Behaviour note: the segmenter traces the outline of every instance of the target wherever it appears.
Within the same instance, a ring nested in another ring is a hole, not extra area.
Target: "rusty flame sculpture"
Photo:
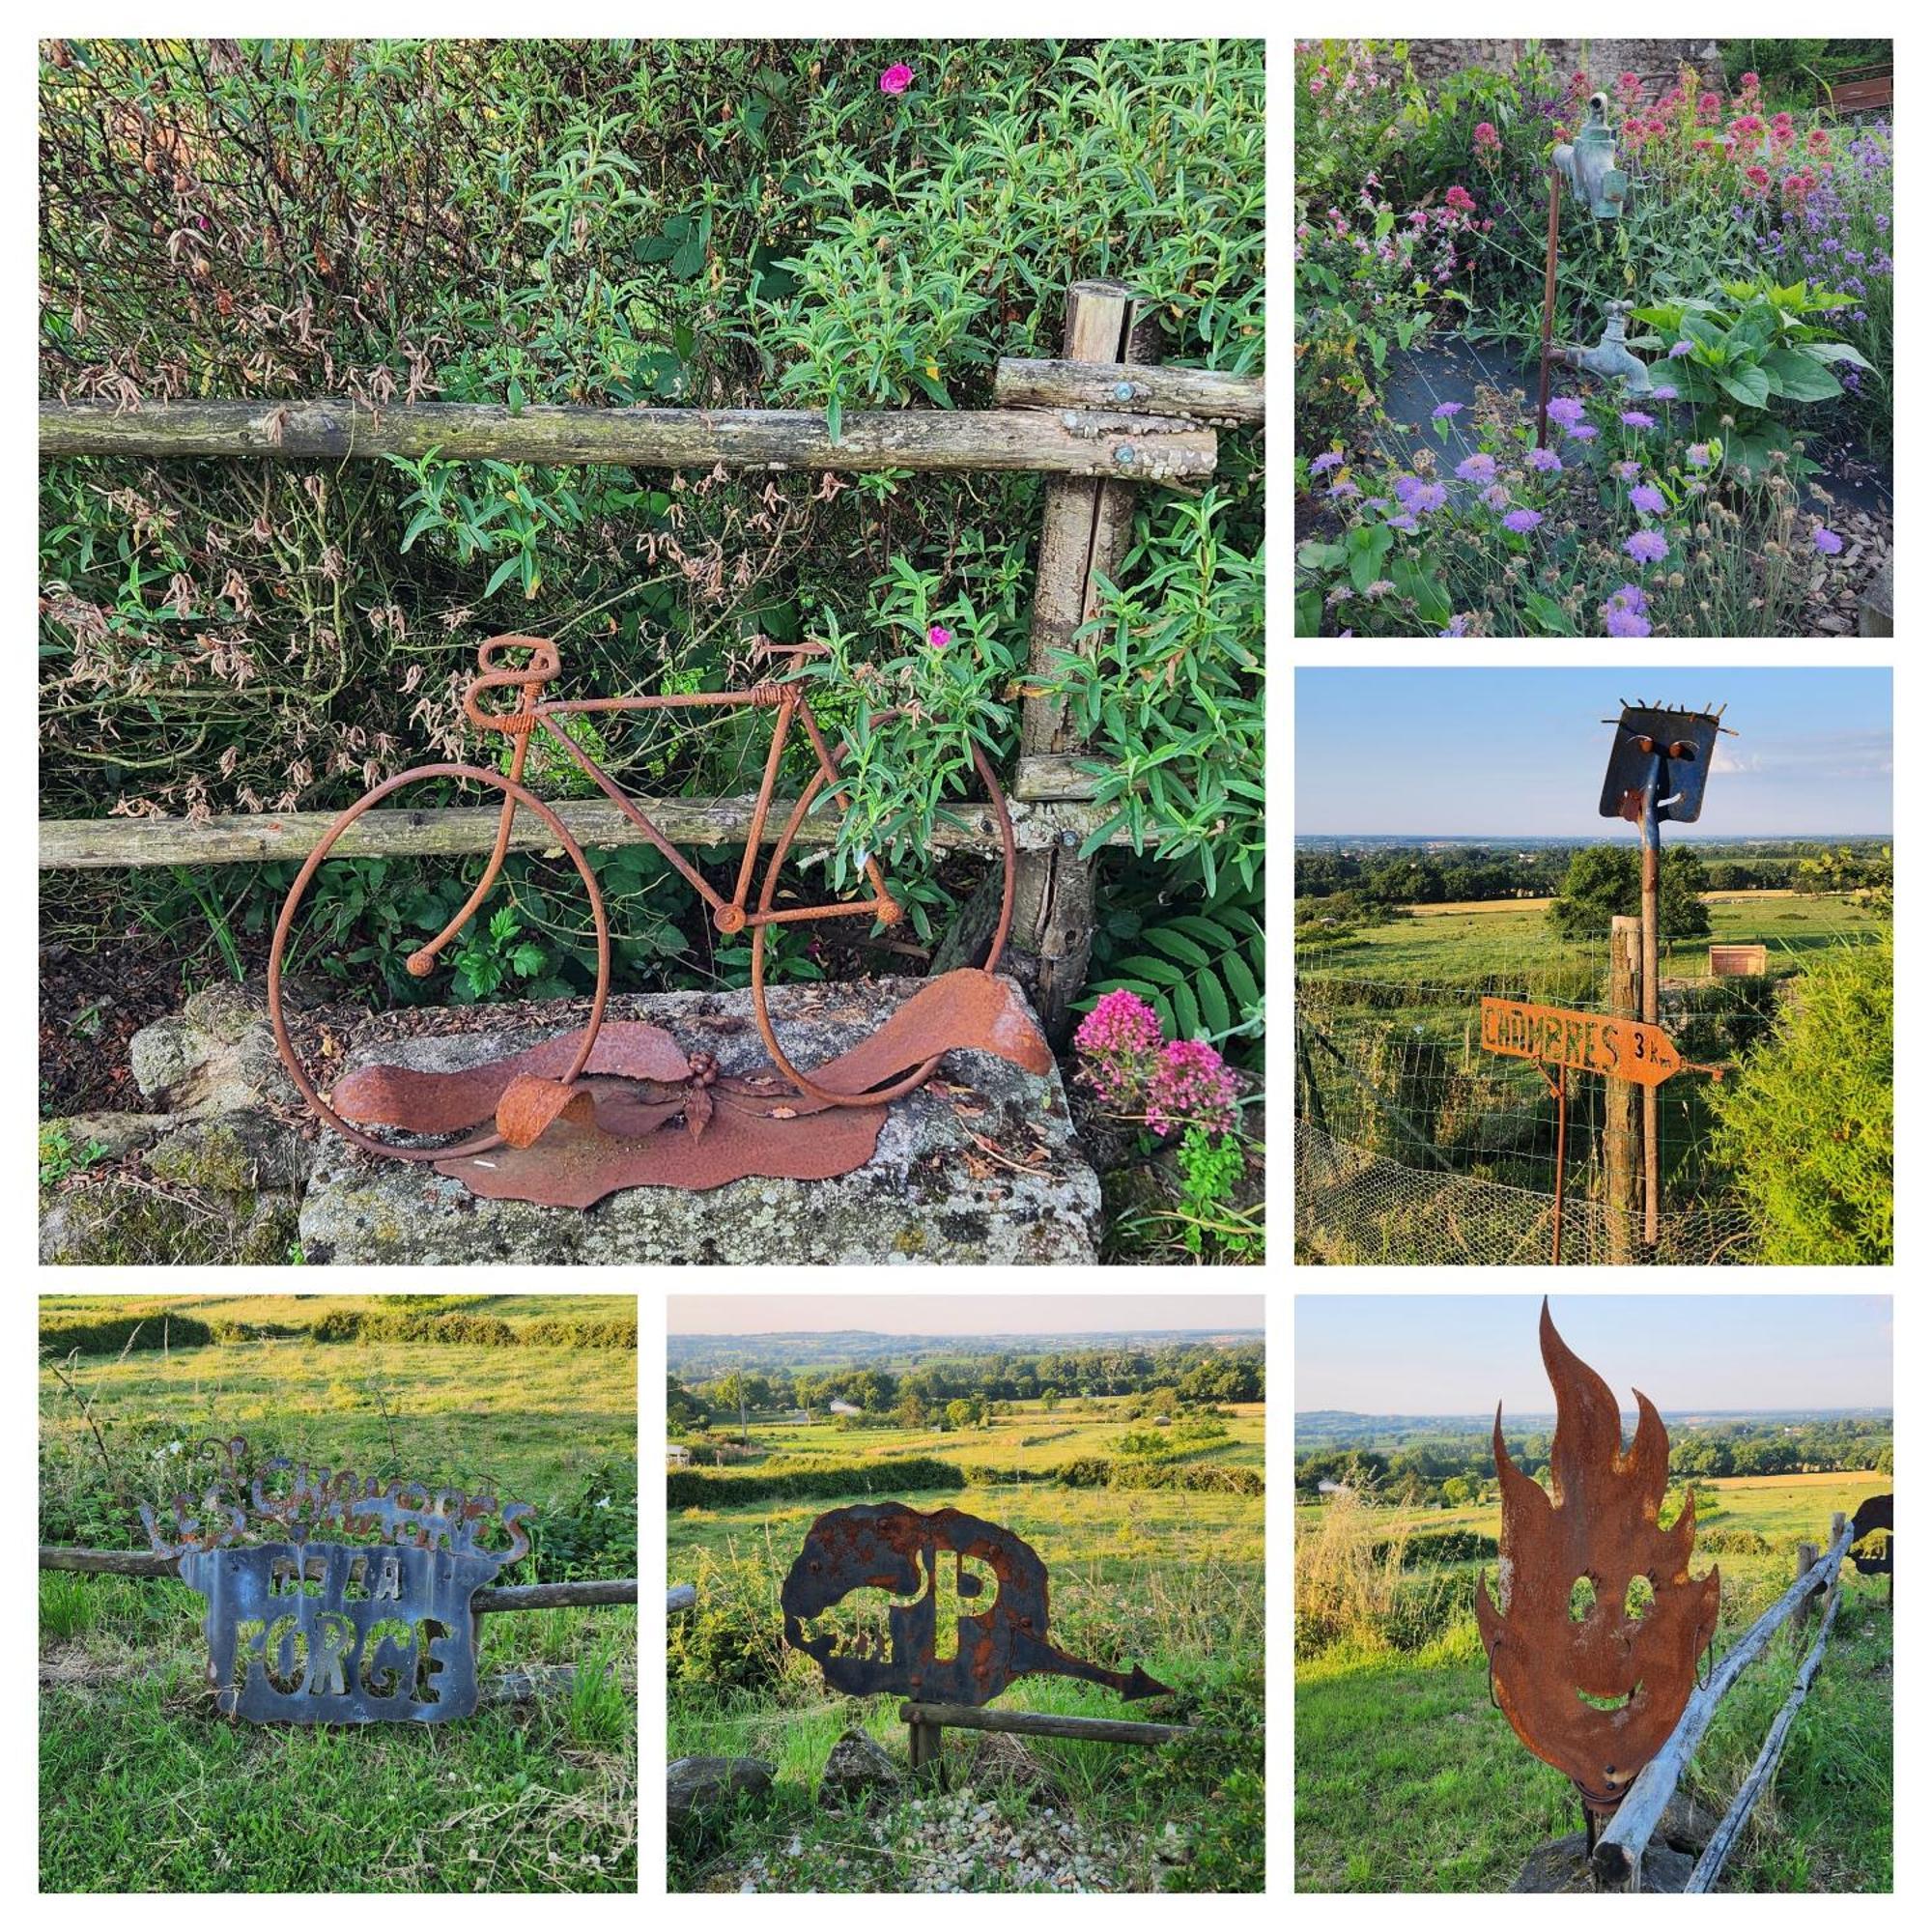
[[[1623,1449],[1618,1405],[1607,1383],[1564,1345],[1544,1300],[1540,1325],[1541,1352],[1558,1407],[1550,1460],[1554,1497],[1512,1462],[1504,1445],[1499,1403],[1492,1444],[1502,1497],[1498,1607],[1483,1577],[1475,1605],[1495,1700],[1524,1747],[1571,1778],[1582,1796],[1591,1838],[1676,1726],[1695,1681],[1698,1659],[1714,1638],[1719,1605],[1719,1573],[1690,1577],[1696,1520],[1692,1494],[1668,1531],[1657,1525],[1667,1479],[1668,1440],[1650,1399],[1637,1392],[1638,1424],[1630,1448]]]

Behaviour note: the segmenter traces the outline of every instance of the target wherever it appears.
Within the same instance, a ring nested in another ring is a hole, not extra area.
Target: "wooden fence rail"
[[[477,1614],[511,1611],[637,1605],[639,1583],[635,1577],[626,1579],[594,1579],[478,1588],[470,1597],[471,1608]],[[177,1560],[152,1551],[115,1551],[43,1546],[39,1551],[39,1569],[165,1579],[178,1577]]]
[[[1828,1586],[1835,1590],[1838,1572],[1851,1541],[1850,1525],[1842,1513],[1833,1519],[1833,1542],[1827,1554],[1800,1575],[1783,1596],[1752,1624],[1714,1670],[1709,1683],[1693,1691],[1675,1729],[1656,1756],[1641,1770],[1596,1845],[1593,1858],[1600,1883],[1612,1889],[1640,1887],[1641,1861],[1664,1810],[1722,1698],[1785,1621]],[[1765,1784],[1755,1767],[1722,1824],[1729,1829],[1725,1852]]]

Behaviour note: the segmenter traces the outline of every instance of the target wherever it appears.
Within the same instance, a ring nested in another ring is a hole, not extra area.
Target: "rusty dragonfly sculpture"
[[[874,856],[863,859],[860,895],[807,904],[780,891],[803,823],[822,795],[848,806],[840,752],[816,721],[800,678],[824,644],[754,642],[755,655],[781,660],[783,677],[736,691],[547,699],[562,661],[551,640],[503,636],[485,642],[462,706],[471,726],[509,740],[507,770],[454,762],[420,765],[384,781],[330,823],[294,879],[274,931],[267,978],[270,1014],[281,1059],[311,1111],[366,1154],[433,1165],[481,1193],[582,1208],[617,1187],[653,1183],[706,1188],[751,1174],[813,1179],[847,1172],[870,1156],[887,1106],[928,1082],[946,1052],[963,1048],[994,1053],[1042,1074],[1052,1059],[1020,989],[998,972],[1014,912],[1015,838],[1004,795],[984,752],[973,742],[969,756],[984,797],[968,809],[998,838],[1002,873],[998,913],[979,964],[939,975],[853,1049],[806,1070],[785,1051],[769,1004],[767,940],[779,925],[850,918],[894,923],[903,915]],[[430,781],[479,787],[501,798],[495,839],[480,876],[456,911],[405,959],[409,974],[426,979],[500,885],[518,811],[529,813],[574,870],[586,897],[596,941],[595,982],[582,1026],[513,1057],[451,1071],[384,1065],[356,1066],[327,1094],[297,1048],[285,1005],[287,962],[298,912],[322,869],[359,818],[412,786]],[[753,934],[749,997],[769,1065],[744,1076],[723,1076],[711,1053],[687,1053],[666,1030],[637,1022],[607,1022],[612,950],[607,906],[581,844],[526,779],[530,744],[539,732],[611,802],[698,896],[719,935]],[[565,727],[572,718],[701,708],[770,711],[773,723],[759,788],[730,892],[720,891]],[[757,864],[787,743],[795,727],[808,743],[815,770],[783,819],[761,875]],[[873,729],[904,714],[891,707],[867,714]]]

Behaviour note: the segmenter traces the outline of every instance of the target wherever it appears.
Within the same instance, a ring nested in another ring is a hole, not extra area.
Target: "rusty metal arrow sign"
[[[1489,997],[1482,998],[1482,1045],[1498,1054],[1531,1059],[1645,1086],[1657,1086],[1681,1072],[1700,1072],[1721,1080],[1723,1068],[1686,1061],[1675,1044],[1658,1027],[1637,1020]]]

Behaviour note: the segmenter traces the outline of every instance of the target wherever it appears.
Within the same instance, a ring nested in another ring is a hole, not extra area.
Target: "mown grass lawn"
[[[201,1599],[179,1583],[43,1572],[40,1579],[42,1889],[75,1891],[632,1890],[637,1885],[637,1611],[631,1607],[514,1613],[479,1619],[479,1679],[548,1662],[577,1665],[576,1687],[531,1704],[492,1708],[448,1725],[276,1726],[225,1722],[208,1708]],[[399,1464],[410,1475],[531,1500],[539,1510],[534,1575],[635,1575],[635,1548],[546,1541],[581,1515],[597,1530],[611,1521],[590,1492],[637,1459],[636,1354],[631,1350],[353,1344],[320,1346],[301,1339],[83,1358],[67,1369],[92,1414],[44,1363],[41,1375],[43,1520],[66,1542],[93,1522],[119,1547],[138,1547],[139,1529],[115,1534],[125,1495],[156,1494],[191,1468],[197,1437],[244,1434],[255,1449],[364,1471]]]

